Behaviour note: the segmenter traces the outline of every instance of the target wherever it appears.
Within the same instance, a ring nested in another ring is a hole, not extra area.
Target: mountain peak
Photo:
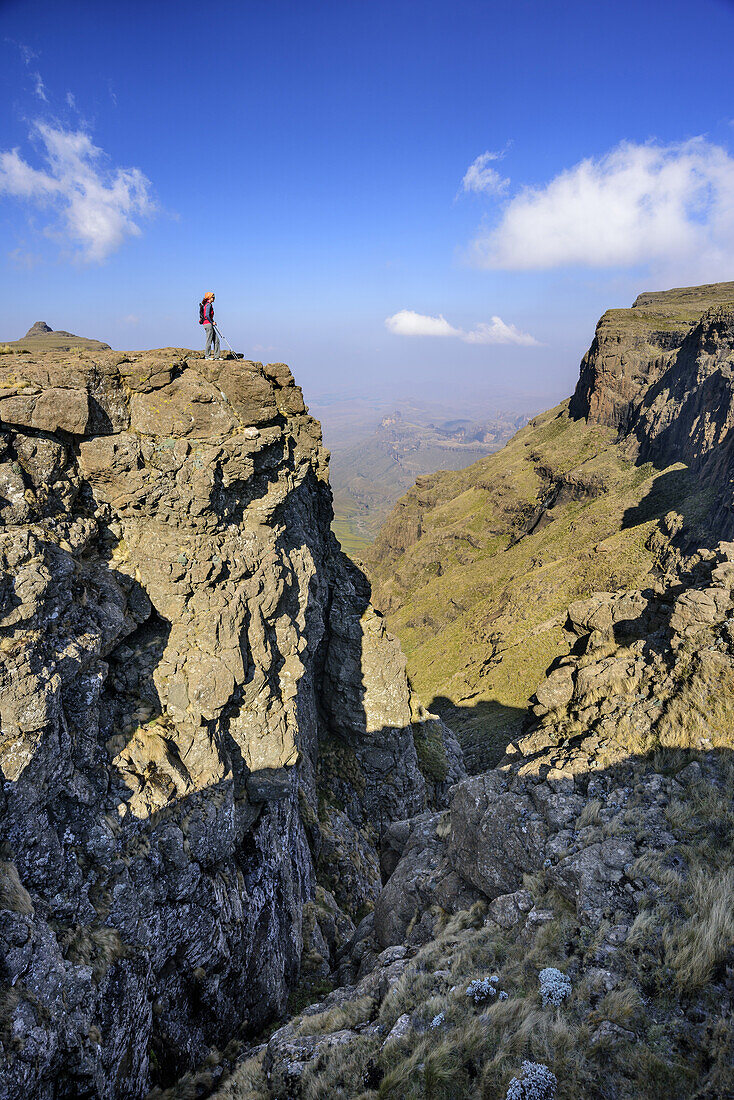
[[[25,338],[48,334],[54,332],[49,325],[44,321],[36,321],[31,327],[26,334]]]

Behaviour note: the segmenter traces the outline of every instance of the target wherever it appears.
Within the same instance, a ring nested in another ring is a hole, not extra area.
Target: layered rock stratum
[[[377,844],[389,824],[440,803],[463,769],[452,734],[411,695],[401,650],[370,605],[367,580],[342,554],[330,531],[332,512],[321,433],[286,365],[186,358],[174,350],[126,354],[96,349],[36,354],[20,348],[0,359],[0,982],[0,1097],[9,1098],[83,1097],[139,1098],[282,1011],[299,973],[329,973],[337,952],[382,889]]]

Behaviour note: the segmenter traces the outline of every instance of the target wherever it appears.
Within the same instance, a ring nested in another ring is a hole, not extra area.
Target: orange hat
[[[203,298],[205,299],[210,298],[214,298],[214,292],[210,291],[206,291],[204,294]]]

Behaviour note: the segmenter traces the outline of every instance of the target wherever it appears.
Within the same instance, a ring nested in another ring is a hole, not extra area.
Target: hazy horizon
[[[6,306],[2,338],[19,337],[37,320],[126,349],[202,345],[197,305],[206,288],[216,291],[215,313],[225,336],[249,358],[288,362],[310,401],[330,392],[407,395],[428,392],[437,400],[546,407],[571,392],[597,320],[607,308],[629,306],[640,292],[732,278],[734,267],[734,115],[730,106],[729,47],[734,31],[734,5],[720,0],[549,4],[536,0],[499,3],[397,0],[365,6],[330,0],[303,6],[286,0],[210,6],[205,16],[213,41],[203,45],[201,9],[190,2],[130,6],[127,19],[115,8],[81,0],[74,19],[54,0],[6,0],[0,11],[0,83],[7,107],[0,120],[0,286]],[[686,64],[670,69],[684,41]],[[180,61],[192,61],[181,80]]]

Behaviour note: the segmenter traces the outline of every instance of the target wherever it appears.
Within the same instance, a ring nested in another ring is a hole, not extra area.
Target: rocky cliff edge
[[[5,1061],[0,1088],[2,1098],[68,1096],[139,1097],[282,1009],[302,964],[308,974],[324,972],[382,887],[375,844],[388,825],[440,801],[463,769],[454,737],[411,696],[401,651],[369,604],[369,586],[330,534],[331,500],[319,425],[309,415],[287,366],[229,360],[206,362],[166,348],[157,352],[5,353],[0,366],[0,894],[0,1042]]]

